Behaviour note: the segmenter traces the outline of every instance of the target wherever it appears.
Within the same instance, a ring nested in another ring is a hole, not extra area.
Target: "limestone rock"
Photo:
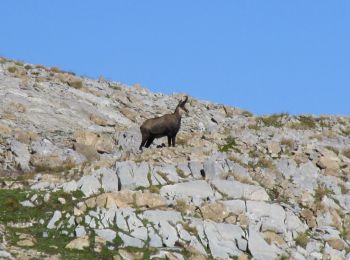
[[[90,246],[89,237],[87,236],[83,236],[85,237],[80,237],[73,240],[67,244],[65,248],[70,249],[80,250],[84,250],[86,248]]]
[[[265,201],[269,200],[269,197],[265,190],[261,187],[247,184],[243,184],[239,182],[234,181],[222,180],[213,180],[212,182],[215,187],[221,192],[234,199],[239,199],[258,200]]]

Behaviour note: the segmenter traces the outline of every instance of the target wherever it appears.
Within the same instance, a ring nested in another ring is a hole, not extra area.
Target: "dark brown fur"
[[[141,151],[144,145],[147,149],[151,145],[155,138],[160,138],[166,136],[168,137],[168,146],[175,146],[175,142],[176,136],[180,128],[181,124],[181,118],[183,111],[188,112],[188,111],[185,107],[188,97],[186,96],[184,101],[180,101],[175,110],[173,114],[167,114],[156,118],[148,119],[141,125],[140,129],[142,136],[142,140],[141,144],[139,148]]]

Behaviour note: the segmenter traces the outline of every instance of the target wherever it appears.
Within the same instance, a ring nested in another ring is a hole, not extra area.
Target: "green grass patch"
[[[219,146],[219,151],[222,152],[228,152],[229,150],[233,150],[238,153],[240,153],[240,151],[237,147],[237,144],[235,138],[231,137],[227,137],[225,141],[226,141],[226,144]]]
[[[293,123],[290,127],[290,128],[298,130],[304,130],[313,129],[317,127],[317,124],[315,119],[311,116],[299,116],[298,119],[299,122],[297,123]]]
[[[61,71],[61,69],[57,67],[51,67],[50,70],[51,72],[56,73],[60,73]]]
[[[42,192],[37,192],[14,189],[10,190],[4,189],[0,189],[0,222],[4,223],[13,222],[15,223],[20,222],[25,222],[35,220],[43,219],[47,221],[51,218],[54,211],[57,210],[69,212],[72,212],[75,204],[77,200],[73,202],[73,195],[62,191],[51,192],[49,201],[45,202],[43,201],[44,193]],[[19,203],[32,197],[34,194],[38,195],[37,202],[38,200],[38,205],[34,207],[24,207]],[[66,200],[66,204],[61,204],[57,198],[63,198]],[[79,198],[83,196],[77,192],[74,197]]]
[[[308,243],[310,239],[310,236],[308,232],[303,232],[305,233],[299,233],[295,240],[296,244],[297,245],[302,247],[305,248]]]
[[[251,112],[247,111],[243,111],[242,114],[243,116],[248,117],[252,117],[253,115]]]
[[[257,119],[257,123],[260,127],[260,125],[267,127],[273,127],[278,128],[283,127],[283,124],[282,119],[289,115],[286,113],[282,113],[280,114],[274,114],[270,116],[264,117],[258,117]]]
[[[12,73],[16,73],[17,72],[17,68],[13,66],[7,68],[8,72]]]
[[[318,185],[318,186],[315,190],[315,196],[314,194],[315,202],[317,203],[321,202],[324,196],[327,196],[333,194],[333,192],[324,185]]]

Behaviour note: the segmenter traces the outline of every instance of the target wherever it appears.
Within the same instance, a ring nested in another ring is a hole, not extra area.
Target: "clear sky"
[[[58,67],[94,78],[99,76],[129,84],[139,83],[153,91],[168,93],[185,92],[195,97],[246,109],[259,114],[286,112],[293,114],[337,114],[350,115],[350,1],[296,0],[291,1],[271,0],[179,0],[175,1],[153,0],[142,1],[126,0],[58,0],[0,0],[0,56],[17,59],[32,63]]]

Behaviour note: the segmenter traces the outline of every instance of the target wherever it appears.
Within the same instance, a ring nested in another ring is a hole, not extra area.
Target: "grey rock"
[[[148,210],[143,212],[143,218],[144,218],[155,224],[159,224],[162,221],[164,221],[171,222],[172,224],[176,224],[178,222],[182,221],[183,219],[180,212],[175,211],[171,211],[153,210]]]
[[[31,187],[31,189],[36,190],[41,190],[46,189],[52,187],[52,184],[46,181],[40,181],[36,183],[34,183]]]
[[[218,178],[225,172],[222,166],[222,163],[216,160],[216,158],[212,158],[212,157],[205,161],[203,166],[206,177],[206,178],[210,179],[214,179]]]
[[[153,227],[148,227],[149,244],[150,248],[151,247],[159,248],[163,246],[162,240],[160,236],[156,233]]]
[[[228,211],[234,213],[236,215],[238,215],[245,212],[246,210],[246,203],[242,200],[229,200],[225,201],[222,201],[222,202],[226,207]]]
[[[230,198],[237,199],[259,200],[264,201],[269,200],[269,197],[265,190],[262,187],[253,185],[245,184],[236,181],[220,180],[217,179],[212,181],[212,184],[221,192],[229,196]]]
[[[189,167],[191,171],[192,176],[196,179],[202,179],[201,170],[203,169],[203,165],[199,162],[195,161],[190,161],[189,163]]]
[[[124,231],[129,231],[128,226],[123,213],[123,210],[119,209],[118,211],[117,209],[116,216],[116,224],[118,228]]]
[[[113,241],[116,237],[116,232],[114,230],[108,229],[96,229],[94,230],[96,234],[100,237],[101,237],[107,241],[112,242],[113,242]]]
[[[198,180],[196,181],[192,181],[163,186],[160,191],[160,195],[166,197],[171,200],[186,199],[186,198],[199,199],[203,200],[212,197],[214,197],[214,192],[210,186],[206,181],[202,180]]]
[[[76,237],[82,237],[86,235],[86,231],[84,226],[78,225],[75,229],[75,233]]]
[[[0,250],[0,259],[4,259],[4,260],[8,259],[10,260],[14,259],[10,253],[6,251],[2,250]]]
[[[77,182],[78,189],[79,187],[86,197],[88,197],[94,194],[97,194],[99,190],[101,187],[101,185],[98,179],[94,176],[84,176]]]
[[[159,225],[157,226],[158,230],[158,233],[162,238],[163,243],[168,247],[174,247],[176,242],[177,240],[178,242],[178,237],[176,228],[175,228],[166,221],[161,220],[160,222],[159,220]]]
[[[56,222],[60,220],[62,216],[61,211],[57,210],[54,213],[53,217],[52,217],[47,226],[48,229],[52,229],[56,228]]]
[[[101,184],[102,182],[102,187],[105,192],[117,192],[119,188],[119,184],[118,177],[115,172],[111,169],[104,169],[106,170],[102,173]]]
[[[183,174],[184,175],[187,177],[191,174],[191,171],[188,165],[188,163],[181,163],[177,165],[177,167]]]
[[[10,144],[10,148],[13,153],[14,153],[16,162],[20,167],[20,169],[26,172],[30,170],[29,164],[30,158],[30,154],[27,145],[19,142],[15,140],[12,140]]]
[[[132,247],[142,248],[144,246],[144,242],[141,240],[137,238],[135,238],[120,232],[118,232],[118,235],[123,241],[124,246],[129,247],[129,246]]]
[[[35,206],[30,200],[26,200],[22,202],[19,203],[24,207],[35,207]]]
[[[248,247],[253,257],[258,260],[261,259],[261,260],[270,259],[276,259],[277,255],[272,248],[262,237],[259,233],[252,228],[250,226],[249,230]]]
[[[165,176],[166,180],[168,180],[171,182],[179,182],[179,177],[177,173],[176,168],[174,165],[166,165],[162,166],[157,166],[153,168],[152,173],[153,174],[158,174],[164,176]]]
[[[284,209],[280,205],[276,204],[269,204],[264,202],[258,201],[247,201],[247,212],[250,219],[257,221],[262,223],[262,231],[266,231],[271,230],[277,233],[284,233],[286,229],[285,225],[285,221],[286,215]]]
[[[134,189],[138,187],[149,187],[148,174],[149,168],[148,164],[144,162],[137,166],[134,162],[130,161],[124,161],[122,162],[116,162],[115,167],[115,169],[120,181],[121,189]]]
[[[241,255],[242,254],[241,250],[244,251],[247,249],[247,241],[245,238],[245,234],[243,230],[239,226],[230,224],[222,223],[217,223],[210,221],[204,221],[204,229],[209,242],[209,247],[212,254],[214,258],[221,258],[226,259]]]
[[[73,180],[72,181],[65,183],[62,185],[63,191],[67,193],[76,191],[78,186],[77,187],[77,182]]]

